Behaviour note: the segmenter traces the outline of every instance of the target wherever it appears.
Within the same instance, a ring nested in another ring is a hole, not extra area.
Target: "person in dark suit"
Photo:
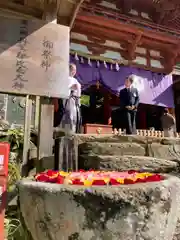
[[[139,94],[137,88],[133,87],[133,76],[130,76],[126,78],[125,83],[125,88],[121,90],[119,95],[120,101],[120,108],[122,109],[124,117],[124,124],[126,128],[126,134],[136,134],[136,114],[139,102]]]

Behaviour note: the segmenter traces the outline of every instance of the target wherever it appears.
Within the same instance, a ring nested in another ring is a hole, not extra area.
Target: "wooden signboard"
[[[93,124],[92,124],[85,124],[84,127],[84,134],[112,134],[112,126],[110,125]]]
[[[35,95],[53,97],[59,97],[66,98],[68,94],[69,59],[69,29],[68,27],[52,23],[47,23],[42,21],[32,20],[25,20],[11,19],[0,17],[0,88],[0,92]]]

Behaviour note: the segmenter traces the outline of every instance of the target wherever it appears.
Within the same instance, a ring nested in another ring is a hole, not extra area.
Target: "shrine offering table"
[[[92,124],[85,124],[84,127],[84,134],[112,134],[112,126],[110,125],[93,124]]]

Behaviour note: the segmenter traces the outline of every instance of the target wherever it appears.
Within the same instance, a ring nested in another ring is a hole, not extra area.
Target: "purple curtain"
[[[127,76],[134,75],[135,85],[138,89],[140,94],[140,102],[142,103],[162,106],[165,107],[174,107],[174,101],[173,92],[172,85],[173,87],[172,75],[160,74],[132,67],[124,66],[118,66],[120,67],[119,71],[116,70],[116,66],[114,64],[112,70],[111,66],[113,65],[108,64],[104,65],[102,61],[98,67],[97,65],[97,61],[91,61],[91,64],[89,64],[88,60],[84,58],[84,62],[82,64],[80,60],[75,60],[75,56],[71,56],[71,61],[77,65],[77,77],[79,81],[82,85],[83,89],[87,88],[93,84],[95,84],[98,79],[101,82],[103,86],[107,88],[112,92],[118,96],[120,90],[124,87],[124,82]]]
[[[76,76],[78,80],[81,84],[82,85],[82,89],[86,89],[87,88],[94,84],[96,84],[97,80],[101,79],[100,78],[99,70],[95,61],[91,61],[91,65],[88,64],[88,60],[86,59],[83,60],[83,63],[82,63],[78,60],[75,59],[75,57],[71,56],[71,62],[75,63],[77,67],[77,74]]]

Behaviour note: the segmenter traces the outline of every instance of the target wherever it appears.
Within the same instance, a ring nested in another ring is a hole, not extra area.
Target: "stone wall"
[[[170,172],[174,171],[179,172],[180,156],[180,138],[160,138],[154,137],[132,136],[97,135],[80,134],[71,137],[67,137],[66,141],[61,141],[65,143],[65,151],[70,153],[70,158],[75,157],[77,151],[78,153],[78,164],[80,169],[100,169],[123,170],[131,168],[144,167],[150,170],[157,171],[161,170],[161,172]],[[41,159],[43,170],[48,169],[54,168],[54,157],[52,156]],[[30,150],[30,162],[33,167],[37,156],[36,151],[34,157],[34,148]],[[63,156],[62,145],[60,144],[59,158],[61,163]],[[68,140],[70,145],[77,149],[70,149],[72,148],[69,146],[67,150],[67,142]],[[71,159],[74,163],[77,159]],[[127,162],[127,158],[129,159],[129,163]],[[152,157],[151,159],[147,157]],[[72,155],[72,151],[74,152]]]
[[[164,138],[133,136],[125,136],[103,135],[76,135],[76,140],[78,143],[78,150],[79,168],[94,168],[118,170],[125,170],[123,164],[126,164],[127,168],[133,168],[137,164],[138,168],[144,166],[147,168],[151,166],[149,169],[156,171],[160,170],[164,172],[179,171],[180,157],[180,139],[172,138]],[[127,159],[129,159],[129,163],[127,163]],[[161,170],[158,168],[162,166]]]

